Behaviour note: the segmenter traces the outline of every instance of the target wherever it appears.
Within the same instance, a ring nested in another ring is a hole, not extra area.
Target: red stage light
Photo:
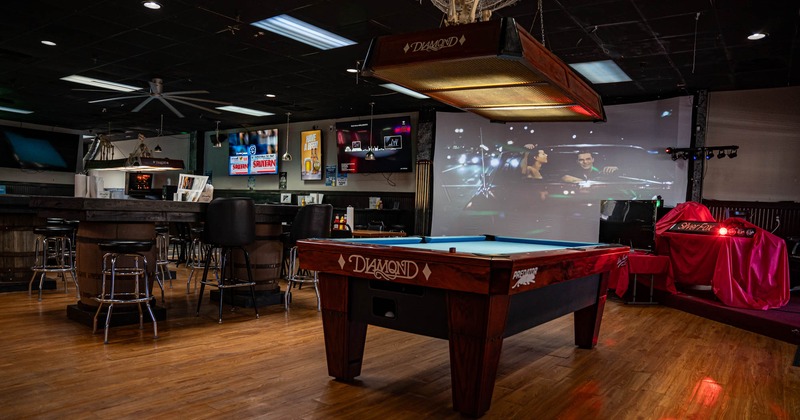
[[[728,229],[724,227],[721,227],[719,230],[719,235],[723,236],[728,234]]]

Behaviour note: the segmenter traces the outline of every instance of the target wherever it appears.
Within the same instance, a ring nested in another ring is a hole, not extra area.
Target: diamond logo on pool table
[[[341,254],[340,253],[340,257],[338,261],[341,269],[344,269],[345,261],[345,260]]]
[[[424,275],[426,280],[428,280],[431,273],[431,271],[426,263],[425,266],[422,271],[423,275]]]

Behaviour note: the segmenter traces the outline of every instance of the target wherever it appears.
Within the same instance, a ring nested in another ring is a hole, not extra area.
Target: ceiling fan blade
[[[176,108],[165,99],[162,97],[158,97],[159,100],[168,108],[180,118],[184,118],[184,115],[179,112]]]
[[[108,89],[99,89],[79,88],[73,88],[70,90],[75,91],[80,91],[97,92],[114,93],[115,91],[116,90]],[[141,88],[137,88],[136,90],[141,90]]]
[[[89,101],[89,103],[97,103],[111,101],[118,100],[135,98],[139,98],[149,96],[146,94],[138,94],[140,95],[125,96],[115,97]]]
[[[220,114],[221,112],[216,110],[197,105],[180,99],[175,99],[175,98],[171,96],[169,100],[189,106],[202,110],[216,114]],[[166,100],[162,98],[162,101]]]
[[[209,91],[203,90],[195,90],[191,91],[182,91],[166,92],[162,94],[165,96],[170,95],[174,95],[179,94],[177,95],[184,94],[205,94],[209,93]]]
[[[130,112],[138,112],[151,101],[155,98],[152,96],[150,96],[143,101]]]
[[[175,100],[177,99],[194,102],[194,101],[211,103],[223,105],[230,105],[230,103],[221,101],[205,99],[196,98],[192,97],[177,96],[165,94],[163,96],[171,100]]]

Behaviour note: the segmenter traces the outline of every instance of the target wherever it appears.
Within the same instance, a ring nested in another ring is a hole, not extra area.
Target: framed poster
[[[322,140],[322,134],[321,130],[301,131],[301,180],[322,180]]]

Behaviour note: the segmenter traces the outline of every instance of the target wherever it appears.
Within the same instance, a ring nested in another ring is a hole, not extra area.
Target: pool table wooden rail
[[[386,281],[481,294],[514,294],[580,277],[607,272],[616,267],[620,260],[629,253],[629,248],[624,246],[602,246],[553,250],[505,255],[483,255],[460,252],[452,253],[372,244],[337,241],[335,250],[331,249],[329,240],[310,239],[298,241],[302,268],[334,274],[363,276]],[[515,273],[525,273],[535,269],[535,278],[528,282],[515,278]]]

